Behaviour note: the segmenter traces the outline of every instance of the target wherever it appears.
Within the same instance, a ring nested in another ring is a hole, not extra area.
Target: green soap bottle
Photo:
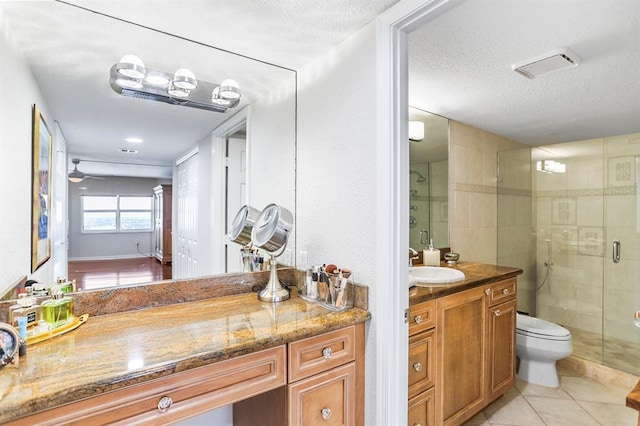
[[[42,318],[50,324],[51,328],[56,328],[65,324],[73,320],[74,316],[73,309],[73,298],[65,294],[58,290],[52,294],[51,299],[47,300],[41,304],[42,314]]]

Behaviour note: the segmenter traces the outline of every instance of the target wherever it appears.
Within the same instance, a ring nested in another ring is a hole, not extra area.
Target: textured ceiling
[[[294,70],[338,43],[365,25],[397,0],[316,1],[201,1],[155,0],[77,1],[67,4],[49,1],[0,1],[0,28],[11,44],[25,56],[45,97],[52,117],[59,122],[68,142],[68,153],[80,158],[167,165],[208,134],[236,111],[277,87],[280,91],[283,79],[294,83]],[[243,92],[240,107],[223,114],[122,97],[114,92],[108,84],[108,69],[128,52],[138,54],[149,68],[172,72],[181,67],[188,67],[202,80],[217,83],[229,77],[237,80]],[[134,158],[115,153],[119,147],[140,149]],[[145,144],[128,146],[122,140],[128,136],[143,137]],[[91,163],[84,162],[79,169],[89,173],[104,173],[90,171]]]
[[[54,117],[61,125],[72,153],[101,156],[104,150],[112,151],[132,132],[154,141],[153,149],[139,154],[148,162],[167,164],[229,116],[143,101],[132,107],[130,100],[116,95],[106,83],[108,68],[125,53],[137,52],[151,69],[173,70],[188,63],[199,78],[216,83],[230,76],[239,81],[243,94],[242,106],[261,96],[273,85],[314,59],[368,23],[397,0],[331,0],[327,1],[207,0],[130,0],[88,1],[74,0],[75,4],[99,13],[52,1],[0,1],[0,23],[2,32],[28,59]],[[530,144],[552,143],[640,131],[640,0],[466,0],[410,34],[410,105]],[[511,71],[511,65],[562,46],[569,46],[584,59],[578,67],[529,80]],[[127,21],[199,42],[195,43],[134,25]]]
[[[640,0],[578,0],[564,1],[542,0],[468,0],[410,34],[410,105],[532,145],[587,139],[640,131]],[[548,52],[562,46],[570,47],[584,59],[577,67],[544,75],[532,80],[512,72],[511,65]]]

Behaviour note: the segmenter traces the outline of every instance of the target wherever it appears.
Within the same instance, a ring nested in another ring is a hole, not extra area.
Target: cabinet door
[[[409,400],[408,407],[408,426],[430,426],[435,425],[435,406],[434,387],[424,392]]]
[[[356,378],[356,368],[354,363],[348,364],[289,385],[289,425],[306,426],[320,425],[333,426],[351,426],[356,424],[355,414],[356,410],[355,404],[356,396],[355,382]]]
[[[436,372],[437,406],[436,420],[437,424],[460,424],[483,408],[486,394],[486,370],[488,351],[487,303],[488,297],[483,286],[451,295],[437,300],[436,318],[438,365]]]
[[[488,315],[490,340],[489,389],[488,393],[490,401],[501,395],[515,383],[515,376],[516,344],[515,340],[516,314],[516,298],[499,305],[491,307]]]

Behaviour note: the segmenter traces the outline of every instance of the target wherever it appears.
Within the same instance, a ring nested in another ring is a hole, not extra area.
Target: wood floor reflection
[[[171,279],[171,265],[163,265],[155,258],[141,257],[137,258],[82,261],[69,261],[68,266],[68,280],[76,279],[76,286],[78,290],[88,290],[108,287],[129,285]]]

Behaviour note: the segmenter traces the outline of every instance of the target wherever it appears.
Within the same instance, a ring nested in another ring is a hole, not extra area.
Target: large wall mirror
[[[448,119],[410,106],[409,111],[410,127],[410,168],[409,225],[410,247],[420,251],[429,245],[429,239],[433,239],[434,247],[449,247],[449,218],[448,185],[449,155],[448,134]],[[416,136],[412,133],[414,128],[418,130]]]
[[[82,228],[83,197],[118,194],[122,196],[154,195],[153,188],[163,184],[172,186],[173,232],[175,238],[177,224],[196,224],[182,240],[173,242],[173,278],[188,278],[240,271],[240,247],[225,247],[225,235],[236,211],[246,202],[259,210],[275,202],[295,213],[296,75],[292,70],[236,54],[68,3],[7,1],[0,3],[0,57],[12,83],[4,82],[1,100],[3,115],[0,131],[3,155],[10,145],[14,157],[2,159],[2,167],[17,176],[30,169],[31,137],[29,128],[25,129],[32,104],[37,106],[52,129],[55,153],[51,166],[53,197],[49,210],[56,227],[52,231],[52,258],[34,273],[29,269],[30,229],[22,218],[32,213],[21,188],[29,188],[30,184],[0,185],[1,200],[14,200],[13,208],[1,207],[0,234],[2,245],[14,244],[0,256],[0,294],[23,275],[48,283],[65,270],[57,263],[65,261],[153,256],[158,236],[153,232],[89,232]],[[126,54],[134,54],[144,61],[145,68],[173,73],[180,68],[189,68],[198,80],[218,84],[227,78],[237,81],[242,95],[238,106],[223,113],[123,96],[109,86],[109,71]],[[67,181],[68,173],[75,167],[90,177],[76,183]],[[188,256],[196,247],[200,254],[176,272],[177,258]],[[289,239],[289,260],[295,252],[295,237]],[[191,217],[184,217],[185,202],[190,205]],[[127,142],[128,137],[142,138],[144,143]],[[139,284],[150,281],[141,275]]]

